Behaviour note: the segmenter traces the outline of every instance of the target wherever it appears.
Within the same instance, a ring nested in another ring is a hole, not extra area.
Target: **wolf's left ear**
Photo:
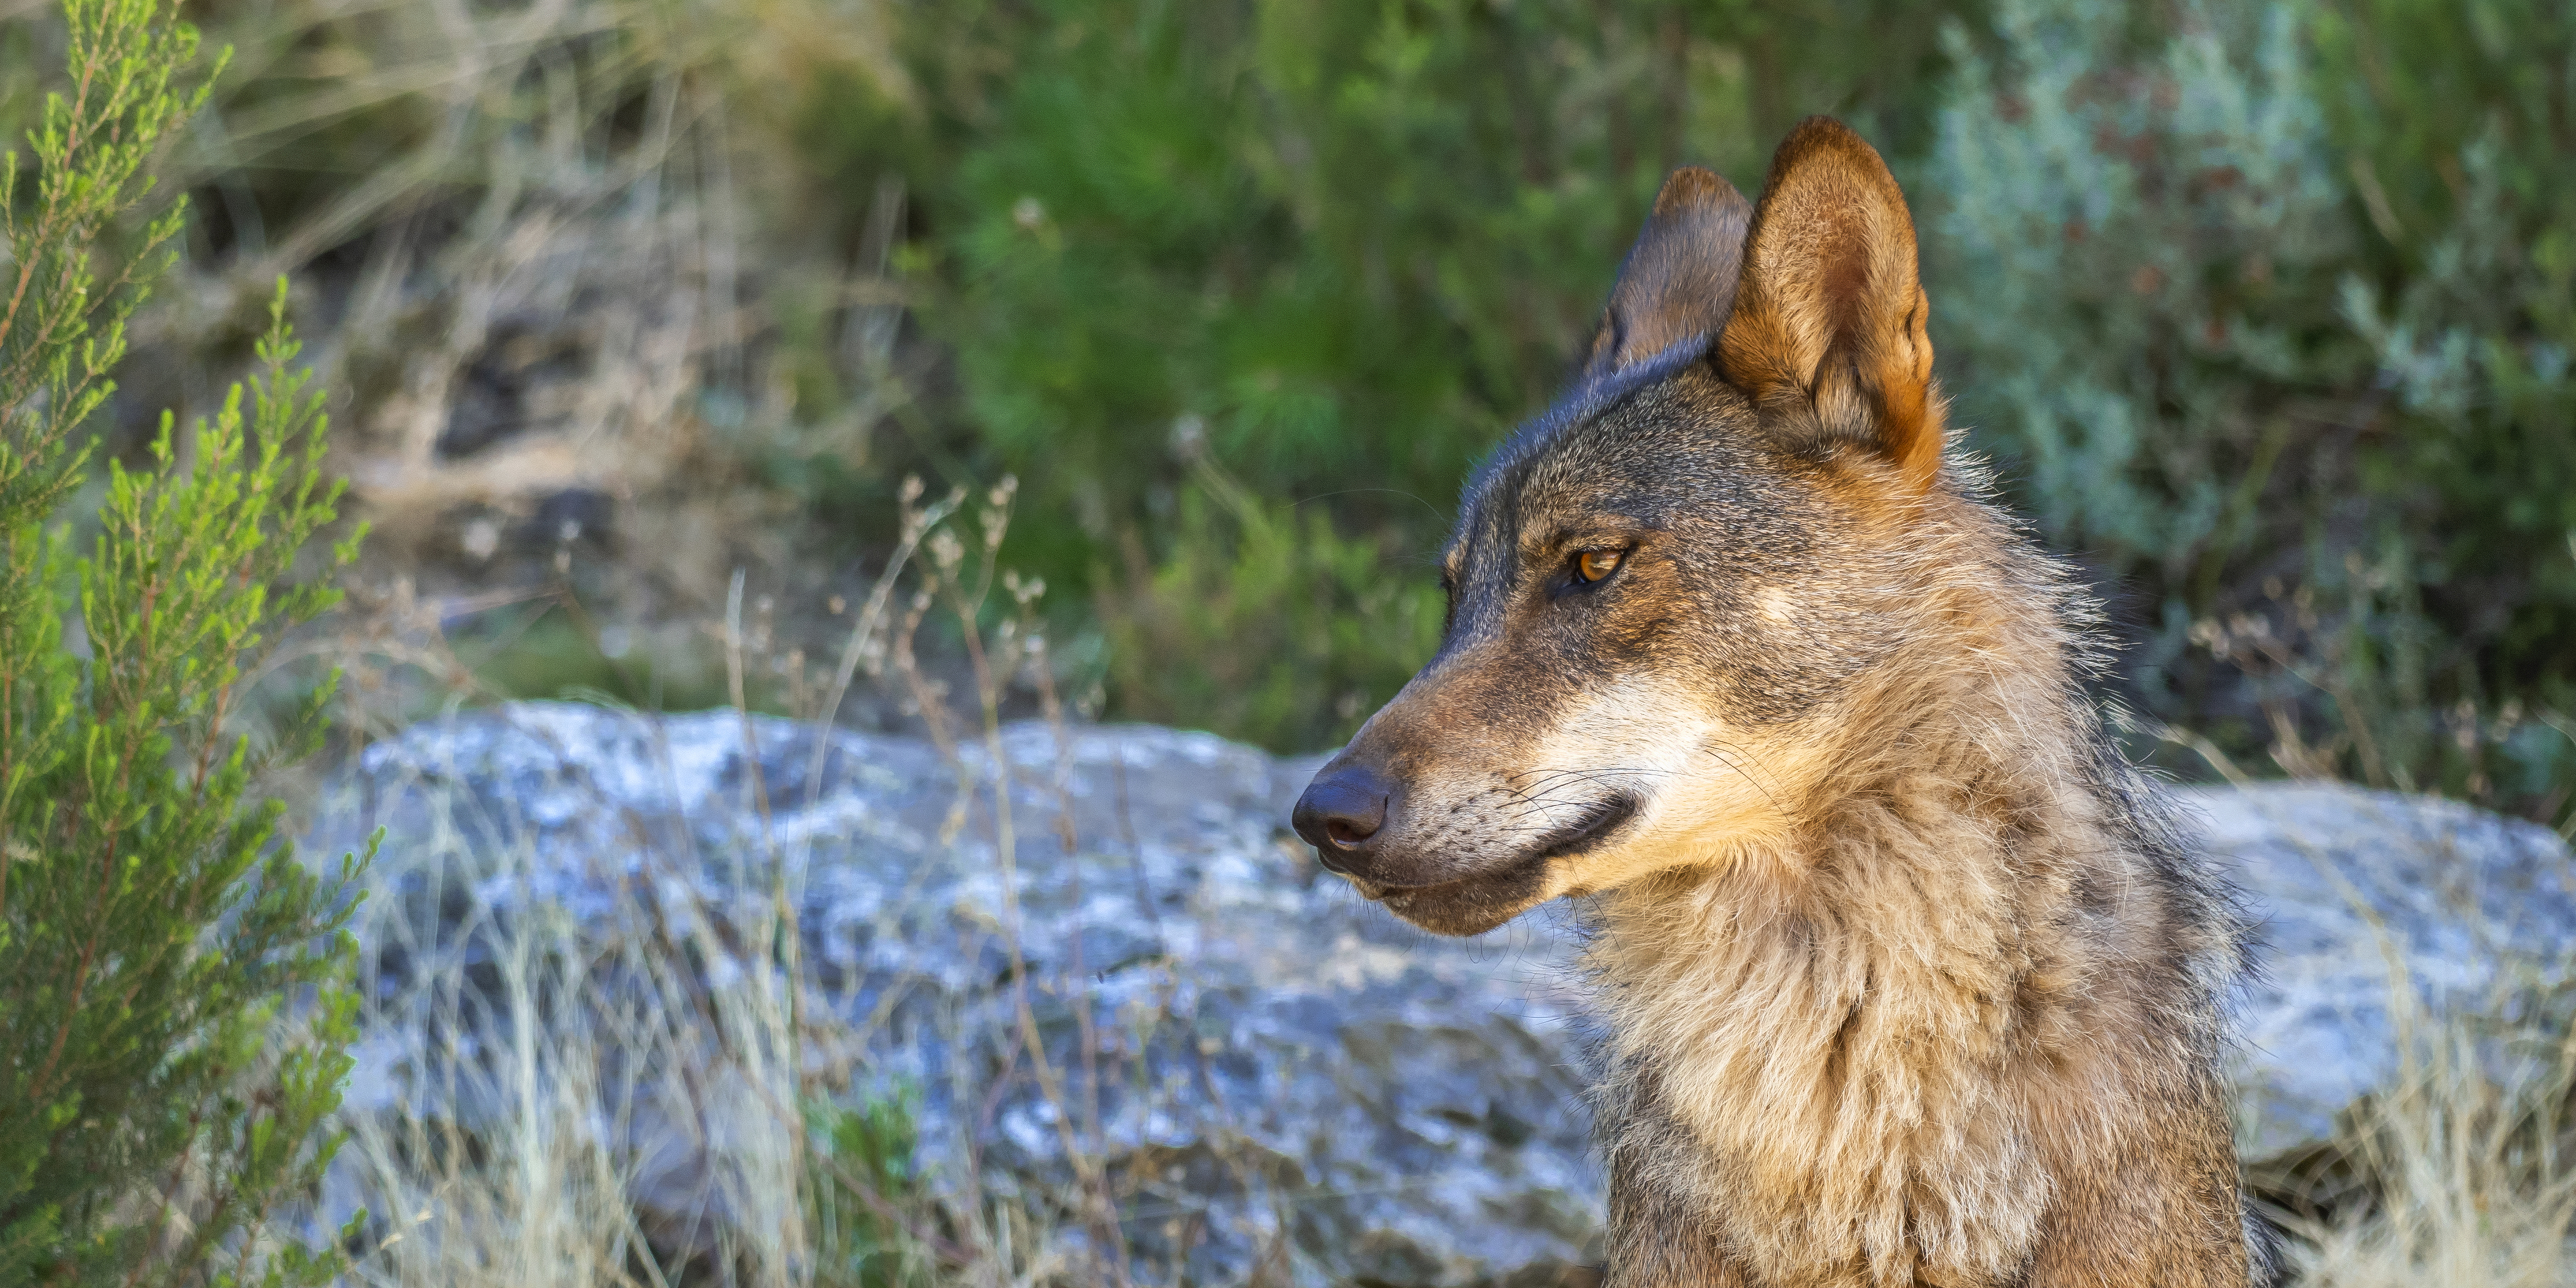
[[[1653,357],[1687,341],[1705,348],[1724,324],[1737,289],[1751,206],[1726,179],[1700,167],[1683,167],[1668,177],[1618,276],[1580,377],[1587,382]]]
[[[1716,347],[1728,380],[1753,398],[1766,422],[1796,441],[1823,447],[1835,441],[1856,443],[1881,453],[1915,492],[1929,488],[1939,471],[1944,431],[1940,401],[1933,384],[1927,301],[1918,276],[1916,235],[1902,193],[1880,156],[1859,136],[1832,118],[1814,117],[1798,126],[1776,152],[1753,222],[1735,306]]]

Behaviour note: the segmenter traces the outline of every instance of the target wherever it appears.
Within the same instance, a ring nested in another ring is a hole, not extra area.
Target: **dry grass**
[[[2511,1019],[2456,1017],[2440,1022],[2424,1013],[2413,986],[2402,981],[2391,991],[2405,1056],[2396,1084],[2347,1116],[2336,1143],[2337,1166],[2325,1168],[2319,1187],[2332,1213],[2286,1223],[2297,1240],[2291,1260],[2305,1282],[2321,1288],[2566,1288],[2576,1277],[2576,1031],[2568,1021],[2572,995],[2564,982],[2503,1000],[2491,1012]]]
[[[739,844],[709,852],[663,824],[620,821],[616,803],[600,799],[600,826],[635,829],[637,870],[575,877],[581,891],[614,890],[609,907],[581,907],[533,819],[421,779],[433,804],[388,844],[373,873],[362,977],[396,981],[367,1001],[369,1043],[343,1124],[350,1133],[325,1211],[365,1204],[375,1216],[354,1277],[371,1284],[851,1284],[1095,1284],[1127,1281],[1107,1170],[1097,1150],[1067,1137],[1074,1179],[1058,1193],[987,1187],[971,1174],[936,1192],[911,1182],[909,1125],[899,1100],[867,1100],[860,1057],[879,1020],[806,967],[797,915],[810,852],[766,836],[768,788],[756,773],[744,786]],[[882,683],[908,690],[957,779],[946,833],[992,836],[1003,905],[994,932],[1015,968],[997,995],[1017,1013],[1019,1046],[1059,1124],[1096,1119],[1100,1069],[1055,1069],[1044,1054],[1015,937],[1018,836],[1043,833],[1044,820],[1014,820],[999,729],[1003,697],[1025,678],[1057,720],[1033,609],[1041,590],[995,569],[1011,493],[1007,483],[984,498],[970,539],[950,530],[961,496],[907,509],[902,547],[860,612],[836,668],[815,684],[809,717],[826,723],[852,684]],[[974,716],[959,724],[951,697],[919,666],[912,639],[934,611],[953,616],[972,662]],[[737,578],[723,630],[735,694],[756,665]],[[958,1104],[999,1095],[958,1062]],[[581,797],[585,779],[568,773],[550,783],[557,800]],[[978,627],[996,590],[1009,596],[999,628]]]
[[[267,0],[193,14],[235,57],[212,105],[164,166],[198,203],[189,257],[141,322],[119,409],[137,427],[163,406],[200,411],[244,355],[259,303],[280,273],[293,275],[298,317],[333,403],[335,468],[352,483],[350,514],[375,530],[352,588],[382,608],[413,610],[449,633],[492,637],[456,662],[477,670],[548,609],[588,653],[649,671],[684,704],[721,696],[721,643],[699,625],[718,614],[737,568],[799,609],[850,589],[819,559],[797,498],[760,475],[763,462],[832,454],[862,466],[873,426],[912,405],[892,338],[904,296],[888,265],[904,214],[901,184],[885,184],[855,244],[812,220],[792,122],[826,86],[853,82],[903,101],[882,0],[545,0],[501,7],[464,0]],[[459,677],[433,674],[390,704],[395,720],[423,714]],[[799,405],[798,371],[828,368],[829,405]],[[820,611],[778,625],[807,642],[834,633]]]
[[[1055,708],[1029,587],[995,575],[1007,490],[965,539],[938,528],[961,498],[923,507],[907,492],[904,549],[879,578],[826,608],[775,491],[745,478],[745,460],[770,447],[862,453],[868,428],[907,399],[890,341],[902,298],[887,269],[904,195],[884,185],[854,254],[765,215],[793,205],[782,121],[823,78],[856,75],[901,98],[875,0],[552,0],[494,8],[454,0],[287,0],[199,15],[238,53],[228,91],[171,166],[230,242],[201,247],[144,336],[179,389],[137,373],[138,400],[185,405],[218,372],[247,290],[293,272],[340,420],[337,463],[377,536],[338,629],[280,650],[280,669],[324,661],[348,672],[355,746],[436,710],[499,696],[457,630],[493,609],[552,604],[610,659],[629,655],[661,676],[694,666],[740,709],[780,706],[826,722],[849,701],[881,700],[927,726],[957,769],[957,825],[982,808],[1010,854],[1009,798],[983,779],[1005,698]],[[368,978],[396,981],[368,998],[366,1071],[397,1080],[354,1088],[326,1211],[371,1210],[352,1278],[374,1284],[922,1283],[1098,1283],[1122,1278],[1058,1229],[1108,1220],[1102,1169],[1084,1168],[1071,1195],[932,1196],[849,1151],[853,1063],[865,1031],[792,950],[803,856],[753,837],[717,856],[653,850],[613,906],[578,919],[547,901],[553,876],[529,819],[462,809],[388,845],[362,932]],[[780,309],[817,310],[849,404],[818,425],[781,374]],[[915,656],[913,633],[943,613],[959,620],[970,654],[956,675]],[[725,890],[770,892],[746,905],[669,897],[676,877],[711,858]],[[795,610],[846,631],[836,655],[809,658],[780,618]],[[241,186],[257,169],[310,177],[284,216]],[[981,601],[998,590],[1018,599],[988,639]],[[1073,1098],[1079,1071],[1047,1070],[1046,1095]],[[901,559],[932,537],[928,566],[905,582]],[[602,499],[602,509],[562,511],[562,497]]]
[[[804,1109],[809,1087],[831,1073],[837,1034],[799,1032],[802,979],[789,963],[763,960],[742,945],[776,941],[782,909],[766,899],[722,906],[692,898],[697,855],[649,848],[635,879],[594,884],[615,892],[614,907],[576,912],[556,901],[563,883],[527,818],[476,813],[461,793],[424,816],[433,825],[392,838],[375,873],[374,906],[361,930],[369,977],[388,970],[399,987],[370,999],[363,1067],[393,1080],[354,1089],[334,1208],[363,1202],[380,1220],[358,1262],[358,1279],[377,1284],[661,1284],[703,1280],[717,1266],[725,1282],[788,1283],[814,1240],[803,1219]],[[769,887],[774,858],[748,846],[710,856],[725,889],[757,892]],[[674,1229],[673,1212],[705,1211],[705,1223]]]

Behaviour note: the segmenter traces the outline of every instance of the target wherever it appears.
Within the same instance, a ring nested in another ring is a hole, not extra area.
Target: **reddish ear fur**
[[[1750,205],[1726,179],[1698,166],[1675,170],[1660,190],[1651,214],[1621,268],[1581,376],[1589,381],[1650,358],[1686,341],[1706,346],[1724,325],[1740,280],[1744,238],[1753,212]]]
[[[1750,232],[1739,291],[1717,347],[1723,370],[1784,434],[1819,445],[1843,440],[1881,452],[1913,491],[1928,489],[1938,474],[1944,438],[1942,404],[1933,382],[1927,301],[1918,276],[1916,237],[1902,193],[1880,156],[1854,132],[1827,117],[1802,122],[1776,152]]]

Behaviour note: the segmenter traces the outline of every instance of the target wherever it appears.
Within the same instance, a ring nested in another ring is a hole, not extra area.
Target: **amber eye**
[[[1588,584],[1601,581],[1609,576],[1619,568],[1625,557],[1625,550],[1587,550],[1577,554],[1574,563],[1574,573],[1577,581]]]

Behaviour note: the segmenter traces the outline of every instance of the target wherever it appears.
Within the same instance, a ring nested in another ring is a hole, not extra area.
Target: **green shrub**
[[[2442,6],[2400,1],[2286,6],[2203,0],[2141,39],[2132,7],[2084,0],[2009,0],[1996,9],[1997,51],[1953,37],[1958,68],[1919,189],[1939,211],[1930,237],[1936,330],[1961,412],[2050,536],[2097,565],[2135,636],[2127,680],[2149,716],[2203,733],[2220,756],[2267,752],[2283,769],[2455,792],[2551,818],[2566,804],[2576,765],[2558,713],[2569,706],[2576,456],[2570,421],[2568,272],[2576,266],[2576,187],[2565,168],[2573,19],[2551,5]]]
[[[829,1288],[910,1288],[931,1283],[921,1250],[901,1218],[919,1205],[920,1180],[914,1172],[918,1133],[912,1096],[898,1092],[849,1106],[817,1100],[806,1110],[815,1164],[810,1168],[808,1221],[814,1242],[814,1282]]]
[[[2318,82],[2333,145],[2353,183],[2344,205],[2371,229],[2355,237],[2362,255],[2342,287],[2343,316],[2370,347],[2389,405],[2385,433],[2363,465],[2363,485],[2388,501],[2390,575],[2441,629],[2417,679],[2394,691],[2408,704],[2527,704],[2576,709],[2576,371],[2576,171],[2576,10],[2544,0],[2485,0],[2455,5],[2349,0],[2317,9]],[[2559,790],[2576,777],[2563,763]]]
[[[180,216],[175,206],[133,231],[118,276],[98,279],[102,244],[150,193],[145,161],[204,95],[173,84],[196,55],[195,34],[153,0],[70,0],[67,88],[47,100],[33,140],[32,190],[12,154],[0,195],[9,258],[0,267],[0,588],[0,1283],[325,1283],[339,1261],[279,1228],[280,1209],[316,1186],[334,1145],[318,1131],[338,1102],[356,998],[346,982],[355,949],[344,931],[353,858],[329,882],[309,874],[277,836],[280,806],[247,804],[260,772],[308,748],[326,684],[282,735],[254,751],[243,715],[264,647],[332,602],[333,591],[289,576],[304,541],[332,519],[337,488],[322,483],[319,398],[294,371],[280,292],[247,407],[237,386],[221,414],[181,440],[166,417],[144,470],[111,464],[92,554],[76,560],[45,524],[85,471],[77,434],[112,388],[104,376],[123,353],[125,319],[163,268]]]
[[[1264,745],[1299,748],[1336,746],[1403,685],[1436,649],[1446,613],[1443,595],[1424,569],[1391,561],[1378,543],[1339,536],[1324,509],[1262,500],[1204,456],[1177,500],[1170,555],[1158,567],[1133,569],[1123,589],[1130,598],[1103,603],[1100,615],[1110,635],[1110,674],[1127,712],[1140,719],[1217,728]]]

